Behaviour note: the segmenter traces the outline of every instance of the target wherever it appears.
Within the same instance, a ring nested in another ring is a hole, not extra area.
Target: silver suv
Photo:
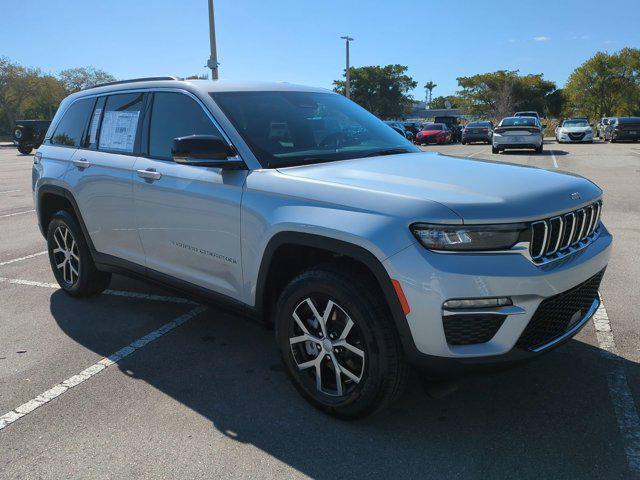
[[[609,257],[612,237],[600,220],[602,190],[582,177],[540,169],[424,153],[360,106],[330,91],[281,83],[186,81],[164,77],[109,84],[79,92],[63,101],[33,163],[33,193],[41,229],[47,240],[51,267],[61,287],[72,296],[82,297],[102,292],[114,272],[146,277],[207,301],[216,300],[241,308],[272,325],[287,373],[300,393],[319,409],[342,418],[362,417],[383,408],[401,393],[411,364],[427,370],[433,375],[447,375],[532,358],[566,341],[585,325],[599,305],[598,288]]]

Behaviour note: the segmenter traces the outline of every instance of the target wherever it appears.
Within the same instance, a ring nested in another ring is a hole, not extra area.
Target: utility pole
[[[209,22],[210,44],[210,57],[207,62],[207,67],[211,69],[212,75],[212,80],[218,80],[218,67],[216,43],[215,32],[214,14],[213,5],[213,0],[208,0]]]
[[[355,40],[347,35],[340,38],[345,40],[346,48],[346,75],[345,90],[345,94],[346,98],[350,98],[350,74],[349,69],[350,71],[349,60],[349,42]]]

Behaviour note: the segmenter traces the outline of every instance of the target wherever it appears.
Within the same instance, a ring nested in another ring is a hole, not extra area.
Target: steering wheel
[[[335,132],[330,134],[323,138],[320,142],[320,147],[325,148],[339,148],[345,145],[348,141],[348,137],[344,133],[340,132]]]

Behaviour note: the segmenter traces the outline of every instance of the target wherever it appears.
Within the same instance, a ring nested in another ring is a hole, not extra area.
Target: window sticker
[[[132,152],[134,145],[136,134],[139,115],[140,111],[106,111],[102,123],[99,145],[100,149],[128,152]]]
[[[96,108],[93,115],[90,127],[90,135],[89,144],[91,145],[95,144],[98,126],[99,121],[102,110],[102,108]]]

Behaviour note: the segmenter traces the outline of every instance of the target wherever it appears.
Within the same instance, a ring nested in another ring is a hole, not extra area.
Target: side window
[[[80,146],[82,136],[84,131],[95,100],[94,98],[76,100],[69,108],[68,108],[57,127],[51,139],[52,145],[60,145],[74,147]]]
[[[104,108],[104,112],[102,121],[98,135],[98,149],[103,150],[116,152],[129,153],[133,152],[141,118],[141,114],[144,104],[144,93],[128,93],[124,94],[111,95],[107,99]]]
[[[203,109],[196,101],[184,94],[167,92],[156,92],[154,98],[151,113],[149,137],[149,155],[154,158],[167,159],[172,159],[171,150],[173,138],[198,134],[222,136],[218,129],[214,126],[211,120],[206,114]]]

